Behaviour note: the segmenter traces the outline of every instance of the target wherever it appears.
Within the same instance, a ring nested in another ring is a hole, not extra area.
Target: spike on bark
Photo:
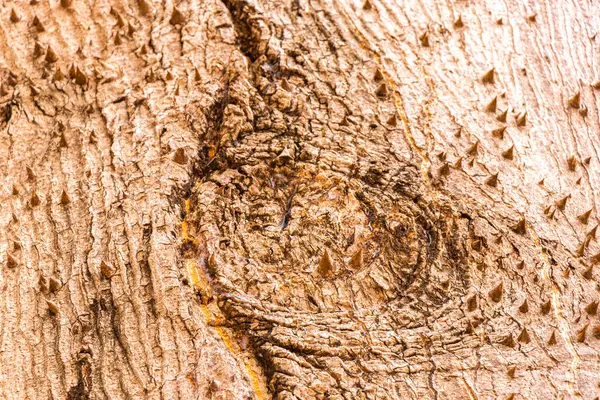
[[[547,343],[548,343],[549,346],[552,346],[557,344],[556,336],[555,331],[553,331]]]
[[[585,309],[586,313],[592,316],[596,315],[598,310],[598,305],[599,305],[598,301],[594,301],[587,305]]]
[[[324,253],[319,263],[318,269],[318,273],[323,277],[328,278],[332,276],[334,272],[334,268],[331,259],[327,250],[326,248],[324,252]]]
[[[362,268],[363,262],[363,250],[362,248],[356,252],[351,258],[349,262],[349,265],[351,269],[355,270],[359,270]]]
[[[108,279],[110,279],[114,274],[114,269],[103,260],[102,260],[100,264],[100,271],[103,276]]]
[[[507,109],[503,111],[495,117],[499,122],[501,122],[505,123],[507,119],[508,109],[507,107]]]
[[[72,0],[61,0],[60,3],[63,8],[67,8],[71,6],[72,4]]]
[[[592,332],[592,336],[596,339],[600,339],[600,325],[596,325],[593,329]]]
[[[53,79],[55,82],[59,82],[63,80],[64,79],[64,75],[60,69],[57,69],[54,74]]]
[[[564,211],[566,206],[567,200],[572,196],[569,194],[556,202],[556,206],[560,211]]]
[[[588,245],[591,238],[587,237],[582,241],[582,242],[576,251],[577,256],[581,257],[584,253],[586,248]]]
[[[514,158],[514,145],[512,146],[503,152],[501,153],[502,157],[509,160],[513,160]]]
[[[120,35],[118,31],[115,35],[114,39],[114,43],[116,46],[120,46],[122,44],[122,40]]]
[[[526,233],[526,221],[525,219],[521,219],[512,229],[514,232],[518,234],[523,235]]]
[[[384,79],[384,77],[380,70],[378,68],[375,72],[374,76],[374,80],[376,81],[380,81]]]
[[[501,301],[503,293],[503,284],[502,282],[488,293],[491,300],[497,303]]]
[[[184,23],[185,21],[185,17],[181,11],[174,7],[173,10],[171,17],[169,21],[172,25],[180,25]]]
[[[461,28],[465,25],[464,24],[462,20],[462,16],[459,15],[454,22],[453,25],[456,28]]]
[[[17,261],[12,255],[7,253],[7,267],[12,269],[18,266],[18,262]]]
[[[446,162],[440,167],[439,172],[439,174],[442,176],[447,176],[449,175],[451,171],[450,170],[449,164],[450,163]]]
[[[515,347],[516,343],[512,335],[513,334],[508,334],[505,338],[500,341],[500,345],[501,344],[508,347],[513,348]]]
[[[583,224],[587,224],[589,220],[589,218],[593,209],[589,209],[589,210],[578,216],[577,219]]]
[[[482,77],[482,81],[489,84],[494,83],[495,79],[495,68],[490,68]]]
[[[514,379],[516,371],[516,366],[512,365],[514,366],[510,366],[507,370],[507,376],[512,379]]]
[[[61,285],[60,281],[53,277],[51,277],[50,276],[48,285],[50,293],[55,293],[59,290]]]
[[[485,109],[488,112],[493,113],[496,111],[497,107],[497,96],[494,96],[490,102],[487,105]]]
[[[35,175],[33,171],[30,167],[26,167],[27,179],[30,181],[35,179]]]
[[[593,278],[593,265],[590,265],[582,274],[582,275],[585,279],[590,280]]]
[[[590,237],[595,239],[596,237],[596,233],[598,226],[597,224],[590,232],[588,232],[587,236],[591,236]]]
[[[424,32],[419,36],[419,40],[421,44],[422,47],[429,47],[430,45],[428,32]]]
[[[44,52],[42,46],[38,43],[40,42],[36,42],[34,46],[33,54],[34,58],[39,58]]]
[[[498,181],[498,173],[492,175],[485,181],[486,185],[493,187],[497,187]]]
[[[388,125],[393,127],[397,126],[397,121],[396,114],[393,114],[387,121],[387,123]]]
[[[362,8],[363,10],[367,10],[367,11],[372,9],[372,5],[370,1],[368,0],[367,0],[363,3]]]
[[[185,152],[183,148],[178,148],[175,152],[173,157],[173,161],[178,164],[184,164],[187,162],[187,158],[185,154]]]
[[[50,46],[48,46],[46,53],[45,61],[49,63],[55,63],[58,59],[58,57]]]
[[[528,16],[528,20],[531,22],[535,22],[537,17],[537,15],[538,14],[534,13]]]
[[[504,139],[504,134],[506,130],[506,126],[502,126],[504,127],[501,127],[492,131],[492,136],[493,136],[500,139]]]
[[[150,6],[147,1],[148,0],[139,0],[139,6],[140,12],[142,15],[146,15],[149,14],[150,10]]]
[[[521,306],[519,307],[519,311],[522,313],[528,313],[529,309],[528,303],[526,299],[525,299]]]
[[[477,154],[478,152],[479,141],[477,141],[467,149],[467,154],[473,156]]]
[[[530,336],[526,328],[523,328],[523,329],[517,339],[520,343],[526,344],[530,343]]]
[[[66,138],[64,134],[65,133],[61,133],[60,139],[59,142],[59,147],[63,148],[67,148],[68,146],[68,142],[67,144]]]
[[[581,343],[585,342],[586,338],[586,335],[589,324],[589,322],[588,321],[577,333],[576,338],[577,342]]]
[[[20,21],[20,17],[19,17],[14,9],[15,8],[11,9],[10,20],[12,23],[16,23]]]
[[[37,206],[40,204],[40,200],[35,191],[33,191],[29,203],[32,208]]]
[[[70,202],[69,196],[65,190],[63,190],[61,194],[60,200],[60,204],[65,205],[69,204]]]
[[[568,169],[571,171],[575,171],[577,166],[577,159],[574,157],[576,156],[571,156],[567,159]]]
[[[549,299],[548,301],[544,303],[540,306],[540,310],[543,315],[547,315],[550,312],[552,303],[551,302]]]
[[[587,106],[581,106],[581,108],[579,110],[580,115],[585,118],[588,114],[588,110]]]
[[[568,103],[571,108],[576,108],[576,109],[580,107],[580,93],[578,90],[578,92],[568,99]]]
[[[387,94],[387,87],[385,83],[382,83],[378,88],[375,93],[377,97],[381,98],[385,98]]]
[[[54,302],[50,300],[46,299],[46,301],[49,313],[52,315],[56,315],[59,313],[59,309],[57,304]]]
[[[477,297],[474,295],[467,300],[467,310],[470,312],[472,312],[476,310],[477,308]]]

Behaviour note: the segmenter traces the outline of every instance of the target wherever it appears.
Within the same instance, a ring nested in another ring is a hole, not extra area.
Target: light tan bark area
[[[0,250],[3,261],[0,277],[0,392],[4,398],[185,398],[378,399],[597,398],[600,389],[597,253],[596,239],[599,163],[598,3],[569,2],[307,1],[107,2],[35,1],[2,5],[0,40],[2,200],[0,207]]]

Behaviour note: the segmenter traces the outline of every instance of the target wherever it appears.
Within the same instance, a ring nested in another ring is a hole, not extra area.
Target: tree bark
[[[596,2],[478,2],[415,0],[322,1],[222,0],[168,2],[130,1],[31,0],[3,4],[0,19],[0,161],[2,184],[0,211],[0,397],[10,399],[155,399],[442,399],[533,398],[594,399],[599,395],[600,325],[598,315],[600,245],[596,241],[600,177],[600,76],[598,66],[600,8]]]

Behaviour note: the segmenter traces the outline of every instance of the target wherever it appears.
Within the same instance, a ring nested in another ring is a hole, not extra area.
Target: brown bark
[[[242,0],[97,2],[32,0],[3,6],[0,18],[0,153],[3,188],[0,209],[0,393],[2,398],[86,398],[358,399],[593,398],[599,395],[598,359],[600,340],[596,235],[599,171],[598,5],[594,3],[386,1],[351,2]]]

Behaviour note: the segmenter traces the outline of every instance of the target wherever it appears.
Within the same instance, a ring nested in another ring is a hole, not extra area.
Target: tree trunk
[[[218,0],[169,2],[131,1],[30,0],[3,4],[0,27],[0,151],[2,184],[0,211],[0,397],[8,399],[269,399],[443,399],[594,398],[599,395],[600,324],[598,320],[600,244],[595,241],[600,184],[600,77],[598,66],[600,7],[596,2],[478,2],[422,0],[310,1]]]

